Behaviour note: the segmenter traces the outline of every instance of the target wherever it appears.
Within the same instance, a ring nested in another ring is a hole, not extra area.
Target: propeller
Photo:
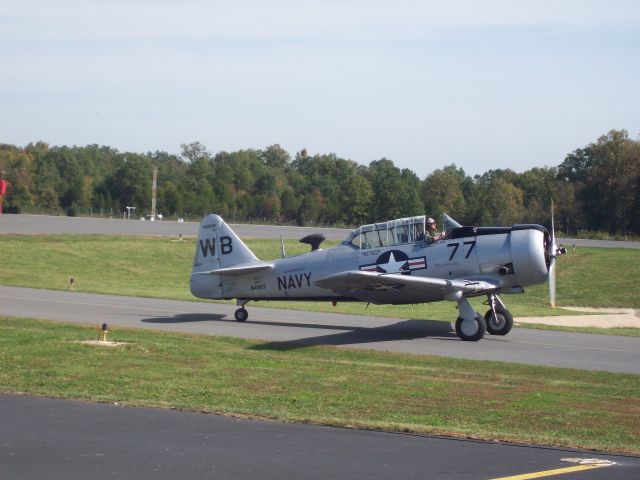
[[[552,308],[556,308],[556,261],[558,256],[561,255],[566,254],[567,250],[563,247],[558,247],[556,244],[554,218],[554,204],[551,198],[551,236],[548,247],[549,269],[549,297]]]

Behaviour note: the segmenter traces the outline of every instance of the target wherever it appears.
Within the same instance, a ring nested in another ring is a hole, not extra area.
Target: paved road
[[[12,215],[0,215],[0,234],[102,234],[125,235],[170,236],[177,237],[181,234],[185,236],[197,236],[198,223],[194,222],[179,223],[172,221],[151,222],[147,221],[131,220],[54,216]],[[351,230],[347,229],[259,225],[230,224],[240,237],[267,238],[280,238],[281,234],[285,238],[299,239],[311,233],[322,233],[328,240],[343,240]],[[573,245],[612,248],[627,248],[640,249],[640,242],[610,241],[571,239],[559,239],[558,243],[571,247]]]
[[[179,223],[175,221],[163,221],[155,222],[135,220],[108,219],[54,216],[12,215],[0,215],[0,234],[102,234],[125,235],[168,236],[197,236],[199,222],[189,222]],[[239,237],[270,238],[280,238],[281,234],[285,238],[299,239],[311,233],[323,233],[328,240],[343,240],[351,230],[345,229],[263,225],[252,225],[230,224]]]
[[[320,313],[255,307],[249,304],[249,321],[240,324],[233,319],[234,306],[227,304],[165,300],[0,286],[0,315],[37,318],[93,324],[97,326],[104,321],[115,331],[117,326],[166,330],[200,334],[229,336],[264,340],[278,344],[285,342],[297,345],[330,345],[408,353],[445,356],[483,360],[491,360],[592,370],[640,374],[640,337],[624,337],[515,328],[507,337],[486,336],[481,342],[461,342],[446,322]]]
[[[190,479],[219,478],[276,480],[298,478],[325,480],[331,478],[366,479],[413,478],[482,479],[568,468],[576,465],[562,460],[566,458],[588,458],[611,462],[616,465],[569,474],[571,479],[640,479],[640,458],[557,449],[521,446],[410,435],[250,420],[195,413],[145,408],[128,408],[111,405],[0,394],[0,478],[15,480],[43,478],[50,480],[77,478],[96,479]]]

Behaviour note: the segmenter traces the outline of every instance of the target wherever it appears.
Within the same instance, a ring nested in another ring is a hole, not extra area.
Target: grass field
[[[0,271],[0,284],[41,288],[66,289],[70,277],[74,278],[76,291],[193,300],[188,288],[188,280],[194,253],[194,239],[181,241],[164,238],[76,235],[35,236],[5,235],[0,237],[0,253],[3,267]],[[558,260],[558,304],[566,306],[617,307],[640,308],[640,296],[634,294],[640,281],[640,251],[628,249],[579,248]],[[449,320],[455,317],[454,303],[442,302],[413,306],[367,306],[359,303],[343,303],[334,308],[328,302],[261,302],[260,305],[312,310],[375,315],[416,319]],[[504,296],[504,300],[515,316],[563,315],[569,312],[548,307],[548,290],[546,285],[528,288],[525,294]],[[279,240],[248,239],[246,243],[262,259],[279,258]],[[291,240],[286,242],[287,253],[291,255],[307,251],[309,247]],[[482,298],[473,301],[478,310],[483,311],[487,308],[481,306]],[[327,247],[337,242],[325,242]]]
[[[291,347],[226,338],[183,335],[121,329],[109,338],[130,343],[113,349],[99,348],[74,342],[98,337],[94,328],[0,317],[0,391],[174,408],[335,425],[558,445],[640,454],[640,376],[442,358],[357,351],[324,347]],[[76,291],[193,300],[187,286],[194,252],[194,241],[159,238],[72,235],[46,236],[0,235],[0,284],[41,288],[67,289],[69,277],[74,277]],[[640,251],[580,248],[559,259],[558,300],[560,305],[640,308],[640,300],[634,293],[640,280]],[[259,305],[450,321],[455,315],[454,304],[446,302],[415,306],[371,306],[348,304],[268,302]],[[547,286],[539,286],[522,295],[505,296],[505,301],[516,316],[560,314],[547,306]],[[263,260],[279,257],[279,241],[249,240],[245,243]],[[290,240],[285,244],[289,255],[307,251],[309,247]]]
[[[640,376],[488,362],[319,347],[292,347],[227,338],[162,333],[139,330],[117,330],[108,339],[129,342],[126,346],[107,348],[76,343],[98,337],[95,328],[31,320],[0,318],[0,391],[138,405],[146,405],[334,425],[557,445],[640,454]]]

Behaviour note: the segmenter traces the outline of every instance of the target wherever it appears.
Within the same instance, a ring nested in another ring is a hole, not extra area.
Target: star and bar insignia
[[[380,273],[392,273],[411,274],[412,271],[427,268],[427,261],[425,256],[410,258],[403,252],[399,250],[392,250],[384,253],[377,258],[376,262],[372,264],[362,265],[359,267],[361,271],[375,272]]]

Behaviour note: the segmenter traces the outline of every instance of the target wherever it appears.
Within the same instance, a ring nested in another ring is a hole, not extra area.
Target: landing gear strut
[[[486,303],[489,305],[490,309],[486,312],[484,317],[487,325],[487,330],[490,334],[503,336],[508,334],[512,328],[513,324],[513,318],[511,313],[507,310],[502,302],[496,294],[489,294]]]
[[[464,341],[477,341],[483,338],[487,329],[487,325],[485,319],[480,313],[475,311],[466,298],[458,299],[458,307],[460,314],[455,324],[455,330],[460,339]]]
[[[245,322],[248,318],[248,312],[244,307],[248,301],[249,300],[242,300],[238,299],[237,304],[240,308],[237,309],[234,314],[235,320],[239,322]]]

